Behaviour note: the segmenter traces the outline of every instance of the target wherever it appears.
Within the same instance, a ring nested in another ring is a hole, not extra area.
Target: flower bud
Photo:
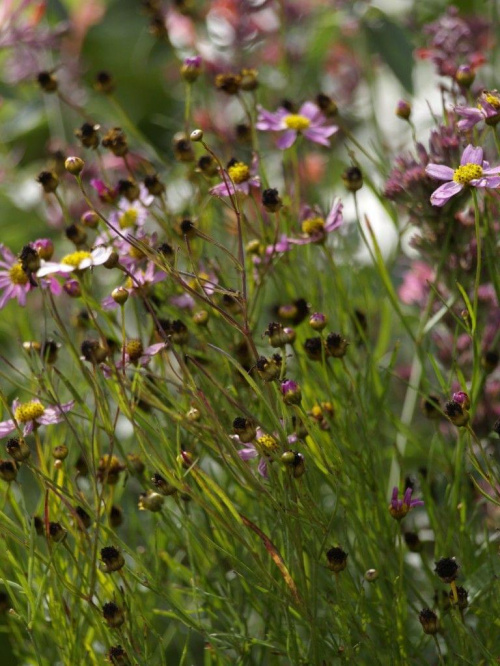
[[[202,60],[201,56],[198,55],[191,57],[186,57],[180,69],[180,73],[182,77],[186,82],[191,83],[195,82],[198,78],[201,73],[202,69]]]
[[[319,331],[323,330],[326,326],[328,321],[326,316],[322,313],[318,313],[316,312],[311,315],[309,319],[309,324],[315,331]]]
[[[287,405],[299,405],[302,399],[302,395],[300,387],[295,381],[291,380],[284,380],[281,384],[280,388],[283,398],[284,403]]]
[[[287,344],[293,344],[296,338],[296,334],[293,328],[288,327],[284,327],[279,323],[275,322],[271,322],[263,335],[268,335],[269,343],[272,347],[277,348],[283,347]]]
[[[246,91],[252,91],[258,88],[258,74],[257,70],[253,69],[242,69],[240,73],[240,86],[241,90]]]
[[[110,648],[107,654],[107,660],[114,666],[130,666],[131,663],[129,659],[126,652],[121,645],[117,645]]]
[[[65,445],[59,445],[55,447],[54,447],[52,451],[52,454],[55,459],[61,461],[66,459],[69,453],[69,448]]]
[[[395,112],[396,116],[404,120],[409,120],[412,110],[411,104],[405,100],[399,100],[397,104]]]
[[[127,301],[129,297],[129,292],[123,287],[117,287],[112,291],[111,296],[114,301],[119,305],[124,305]]]
[[[425,416],[430,419],[439,419],[442,413],[440,407],[440,401],[438,396],[434,395],[430,395],[422,400],[421,405],[421,409],[424,415]]]
[[[112,152],[116,157],[124,157],[128,152],[128,143],[126,135],[120,127],[114,127],[107,132],[102,139],[102,146]]]
[[[173,138],[173,146],[174,156],[177,161],[182,162],[191,162],[195,160],[195,156],[191,142],[187,135],[183,133],[176,133]]]
[[[377,580],[379,576],[379,572],[375,569],[369,569],[365,572],[364,577],[366,581],[371,583]]]
[[[239,92],[241,84],[241,76],[228,73],[221,73],[216,76],[215,81],[215,87],[219,90],[229,95],[235,95]]]
[[[461,86],[465,88],[469,88],[475,80],[475,71],[470,65],[464,64],[459,66],[456,72],[455,77],[456,82]]]
[[[141,493],[139,497],[138,506],[139,510],[147,510],[152,512],[156,512],[160,511],[164,502],[164,496],[149,489],[146,493]]]
[[[198,326],[206,326],[208,322],[210,316],[208,311],[206,310],[202,310],[195,312],[192,317],[192,322]]]
[[[77,176],[81,173],[84,167],[85,163],[81,158],[74,156],[70,156],[65,161],[65,167],[68,172],[72,175]]]

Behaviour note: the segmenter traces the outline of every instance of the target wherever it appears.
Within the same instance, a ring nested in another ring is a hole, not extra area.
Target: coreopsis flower
[[[247,443],[245,447],[239,450],[238,454],[242,460],[247,461],[255,458],[259,458],[258,469],[259,474],[264,478],[268,478],[268,471],[267,467],[279,451],[279,445],[274,436],[265,433],[261,428],[257,428],[255,441]],[[237,435],[231,438],[237,441],[241,441]]]
[[[329,213],[325,218],[314,209],[306,207],[303,212],[303,219],[301,224],[302,234],[299,238],[288,237],[289,243],[297,245],[303,245],[311,243],[316,244],[321,244],[326,240],[327,234],[339,228],[343,222],[342,210],[343,206],[340,199],[336,199],[333,204]]]
[[[90,251],[80,250],[67,255],[63,257],[60,263],[47,261],[42,261],[41,267],[37,272],[37,277],[43,277],[52,274],[68,274],[77,271],[82,271],[91,267],[101,265],[107,262],[113,252],[113,248],[107,248],[103,246],[99,246]]]
[[[463,118],[457,124],[458,129],[462,131],[467,131],[471,129],[476,125],[484,121],[486,125],[495,126],[500,120],[500,96],[497,90],[488,91],[483,89],[478,99],[478,103],[477,107],[470,107],[458,106],[454,107],[455,113]]]
[[[327,125],[327,120],[320,109],[315,103],[308,101],[301,106],[297,113],[293,113],[281,106],[275,113],[260,107],[256,128],[262,131],[278,131],[284,133],[277,139],[277,147],[283,150],[292,146],[300,134],[311,141],[321,145],[329,147],[330,143],[329,138],[338,131],[338,127],[334,125]]]
[[[23,427],[23,436],[28,435],[40,425],[50,425],[59,423],[64,420],[64,414],[71,410],[74,405],[74,400],[64,404],[48,407],[44,407],[39,400],[33,400],[26,403],[22,403],[16,398],[12,404],[12,411],[15,418],[0,422],[0,438],[8,435],[18,427]]]
[[[434,164],[427,164],[426,173],[430,176],[439,180],[447,181],[431,194],[431,203],[435,206],[442,207],[455,195],[461,192],[466,186],[496,188],[500,187],[500,166],[490,168],[489,163],[483,160],[483,149],[469,144],[465,149],[461,158],[460,165],[456,170],[444,165]]]
[[[392,517],[398,520],[400,520],[405,517],[412,508],[424,505],[424,501],[422,500],[411,499],[412,493],[412,488],[408,488],[406,489],[402,500],[398,499],[399,492],[397,487],[393,487],[391,502],[389,505],[389,511]]]
[[[217,196],[227,196],[234,195],[237,191],[249,196],[251,187],[260,188],[260,179],[257,173],[258,163],[255,157],[250,166],[243,162],[232,159],[228,164],[224,173],[223,181],[209,190],[211,194]]]
[[[4,245],[0,243],[0,309],[2,309],[10,299],[17,299],[19,305],[26,306],[26,294],[33,288],[28,275],[23,269],[21,261]]]

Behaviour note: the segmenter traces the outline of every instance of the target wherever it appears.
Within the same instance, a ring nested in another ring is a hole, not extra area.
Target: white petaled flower
[[[42,265],[37,272],[37,277],[43,277],[50,274],[68,274],[77,271],[82,271],[91,267],[104,264],[110,257],[113,252],[112,248],[102,246],[98,246],[91,251],[80,250],[67,255],[59,262],[42,261]]]

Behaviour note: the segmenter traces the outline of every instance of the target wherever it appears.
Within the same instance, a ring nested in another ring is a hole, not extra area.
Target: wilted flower
[[[399,492],[397,487],[393,487],[391,502],[389,505],[389,511],[392,517],[398,520],[400,520],[405,517],[413,507],[425,505],[422,500],[411,500],[412,492],[412,488],[408,488],[406,489],[402,500],[398,499]]]

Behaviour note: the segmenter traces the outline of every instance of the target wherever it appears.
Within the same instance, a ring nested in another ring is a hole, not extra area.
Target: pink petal
[[[454,174],[454,170],[448,166],[435,164],[430,163],[425,169],[426,174],[431,177],[440,180],[444,180],[448,181],[452,180]]]
[[[287,130],[281,134],[276,143],[277,147],[282,150],[288,149],[292,146],[295,141],[297,137],[297,130]]]
[[[323,114],[317,105],[313,102],[307,101],[300,108],[298,114],[303,116],[307,118],[312,121],[316,121],[324,118]]]
[[[457,194],[463,189],[463,185],[456,183],[453,181],[444,184],[437,189],[431,196],[430,200],[433,206],[440,207],[444,205],[448,202],[450,198]]]
[[[460,163],[462,166],[468,164],[473,164],[482,165],[483,159],[483,149],[480,147],[475,147],[469,144],[465,149],[462,155]]]
[[[328,138],[331,134],[335,133],[336,129],[333,125],[332,127],[318,128],[310,128],[303,131],[303,135],[309,140],[321,145],[328,147],[330,146],[330,142]]]
[[[16,426],[15,422],[12,420],[7,420],[3,422],[0,422],[0,438],[4,437],[8,435],[13,431],[15,430]]]

